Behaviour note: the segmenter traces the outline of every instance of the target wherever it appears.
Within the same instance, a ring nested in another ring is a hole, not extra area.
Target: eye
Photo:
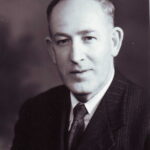
[[[63,40],[58,40],[57,39],[56,44],[60,46],[64,46],[68,44],[70,40],[68,39],[61,39]]]
[[[84,39],[84,41],[91,41],[97,39],[95,37],[91,36],[86,36],[82,39]]]

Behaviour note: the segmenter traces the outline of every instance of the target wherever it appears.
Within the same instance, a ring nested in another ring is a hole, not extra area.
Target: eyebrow
[[[85,35],[91,33],[96,33],[96,31],[92,30],[84,30],[82,31],[78,31],[77,34],[81,35]],[[55,38],[60,36],[69,37],[71,36],[65,33],[57,32],[54,36]]]

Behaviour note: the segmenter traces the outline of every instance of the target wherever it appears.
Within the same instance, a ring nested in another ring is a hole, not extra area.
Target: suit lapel
[[[69,92],[70,93],[68,89],[65,88],[66,91],[64,91],[63,96],[64,102],[62,107],[62,111],[60,115],[61,115],[60,131],[60,150],[66,150],[67,143],[67,139],[68,129],[69,123],[70,107],[71,105],[70,100],[70,96]]]
[[[84,150],[82,149],[91,150],[95,150],[93,149],[100,150],[110,150],[114,148],[116,146],[119,129],[121,129],[125,124],[125,113],[126,107],[125,109],[126,104],[125,93],[127,85],[125,81],[122,78],[119,73],[116,73],[116,74],[112,83],[102,100],[95,113],[87,127],[84,134],[83,138],[79,147],[79,150]]]

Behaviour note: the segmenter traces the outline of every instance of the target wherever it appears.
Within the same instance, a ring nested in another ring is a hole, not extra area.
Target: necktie
[[[85,104],[79,103],[75,106],[75,107],[73,111],[74,117],[73,122],[71,126],[71,128],[69,132],[68,143],[68,150],[76,150],[76,148],[79,144],[80,140],[82,137],[82,135],[84,131],[84,117],[87,113],[87,111],[84,105]]]

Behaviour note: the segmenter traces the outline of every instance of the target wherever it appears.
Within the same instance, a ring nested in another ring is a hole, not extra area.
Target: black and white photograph
[[[148,48],[149,36],[149,0],[43,0],[0,0],[0,150],[150,150],[150,60],[150,53]]]

